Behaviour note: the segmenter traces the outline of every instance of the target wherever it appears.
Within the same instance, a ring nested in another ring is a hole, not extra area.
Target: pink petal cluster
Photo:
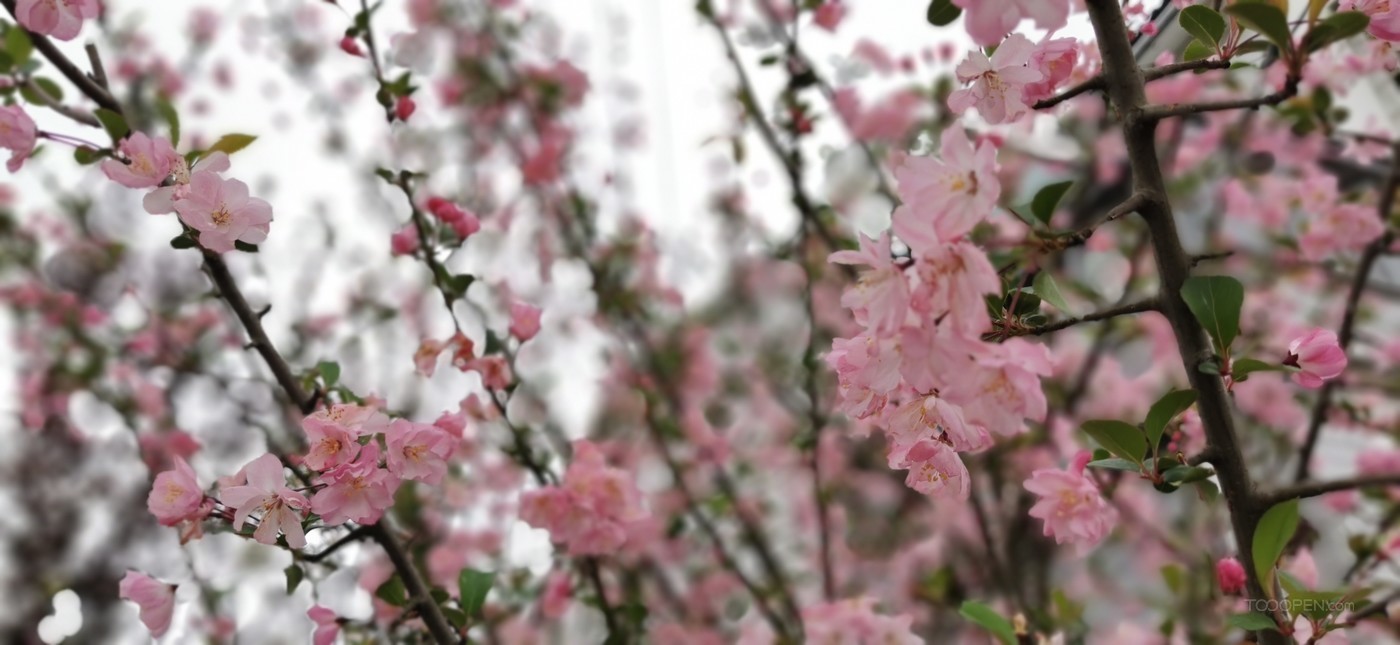
[[[918,645],[925,642],[912,631],[913,617],[905,614],[890,616],[875,613],[875,601],[870,598],[858,598],[811,605],[801,610],[808,643],[864,643],[888,645]]]
[[[1373,36],[1379,39],[1391,42],[1400,42],[1400,3],[1393,0],[1342,0],[1338,8],[1343,11],[1361,11],[1370,17],[1368,32]]]
[[[192,469],[184,459],[177,456],[174,460],[174,469],[160,473],[156,477],[147,501],[148,510],[163,526],[174,526],[186,520],[197,520],[208,514],[208,508],[204,505],[205,496]]]
[[[966,30],[978,45],[987,46],[996,44],[1015,29],[1023,19],[1033,19],[1038,29],[1053,31],[1065,26],[1070,10],[1069,0],[952,0],[953,4],[966,10]]]
[[[28,30],[66,41],[74,39],[79,34],[85,20],[97,18],[101,12],[100,0],[19,0],[15,6],[15,15],[19,23]]]
[[[320,605],[314,605],[307,611],[307,615],[315,625],[312,637],[313,645],[331,645],[336,641],[341,629],[339,619],[333,610]]]
[[[1039,44],[1031,56],[1030,66],[1041,73],[1043,79],[1027,84],[1023,91],[1023,98],[1028,104],[1052,97],[1058,88],[1072,76],[1079,59],[1081,45],[1078,40],[1069,37],[1059,39],[1048,39]]]
[[[37,126],[21,106],[16,105],[0,107],[0,147],[11,150],[12,154],[7,164],[8,170],[12,173],[17,172],[32,153],[37,141]]]
[[[128,571],[119,583],[119,596],[123,599],[136,603],[140,609],[140,619],[154,638],[159,638],[167,632],[171,624],[174,610],[176,586],[163,583],[144,574],[134,571]]]
[[[938,157],[906,157],[896,167],[894,172],[902,202],[893,215],[894,232],[917,253],[934,253],[944,244],[961,238],[992,213],[1001,194],[995,146],[983,140],[975,148],[963,128],[954,125],[943,133]]]
[[[953,92],[948,98],[948,109],[960,115],[975,106],[983,119],[992,124],[1014,122],[1029,111],[1029,102],[1026,96],[1026,87],[1030,84],[1044,81],[1044,74],[1030,65],[1035,45],[1021,34],[1014,34],[1003,42],[990,58],[980,51],[970,51],[968,58],[957,66],[955,73],[959,81],[970,86]]]
[[[1216,576],[1221,592],[1227,595],[1237,595],[1243,592],[1247,582],[1246,573],[1241,563],[1235,557],[1226,557],[1220,559],[1216,564]]]
[[[375,524],[393,503],[393,496],[402,481],[379,463],[380,451],[378,442],[371,441],[363,447],[354,461],[339,465],[321,474],[316,482],[323,487],[315,493],[310,502],[311,510],[321,516],[326,525],[336,525],[351,521],[363,524]]]
[[[509,327],[510,333],[522,342],[530,341],[541,330],[541,309],[524,302],[517,301],[510,304],[510,314],[511,318]]]
[[[1082,554],[1099,543],[1112,531],[1118,520],[1117,510],[1105,500],[1094,483],[1085,473],[1085,467],[1091,457],[1089,451],[1081,451],[1067,470],[1049,469],[1035,470],[1023,487],[1040,498],[1028,514],[1044,521],[1044,535],[1053,536],[1058,544],[1074,543]]]
[[[248,187],[243,181],[223,178],[212,172],[196,172],[191,179],[189,193],[173,205],[182,222],[199,232],[199,244],[212,251],[222,253],[233,250],[237,241],[257,245],[266,239],[272,219],[271,205],[262,199],[250,197]]]
[[[246,479],[246,484],[227,487],[221,491],[220,501],[235,510],[233,526],[237,531],[246,524],[251,514],[262,513],[253,535],[254,539],[263,544],[275,544],[278,535],[283,534],[290,548],[299,549],[305,547],[306,542],[301,520],[309,502],[304,496],[290,489],[286,484],[282,463],[275,455],[265,454],[246,465],[242,472]]]
[[[118,151],[125,160],[109,159],[102,161],[101,168],[108,178],[126,187],[136,189],[158,188],[184,161],[171,145],[168,139],[162,137],[152,138],[141,132],[134,132],[118,145]]]
[[[835,32],[839,25],[844,19],[849,10],[843,0],[826,0],[813,11],[814,24],[830,32]]]
[[[1293,380],[1305,388],[1314,389],[1321,387],[1323,382],[1337,377],[1344,371],[1348,363],[1346,353],[1340,346],[1335,333],[1325,329],[1315,328],[1292,341],[1289,346],[1289,353],[1283,364],[1299,368],[1293,375]]]
[[[389,472],[400,479],[421,481],[431,485],[438,485],[447,471],[447,461],[452,455],[455,445],[453,437],[434,425],[416,423],[397,418],[391,424],[385,435],[387,448],[386,462]]]
[[[459,239],[464,241],[480,230],[481,226],[479,218],[474,214],[441,197],[432,197],[427,201],[426,205],[430,213],[439,220],[453,229]]]
[[[560,485],[526,492],[521,497],[520,518],[532,526],[549,531],[554,542],[565,544],[571,555],[610,555],[627,544],[632,528],[649,517],[640,492],[626,471],[607,466],[601,452],[596,445],[586,440],[574,441],[573,459]]]

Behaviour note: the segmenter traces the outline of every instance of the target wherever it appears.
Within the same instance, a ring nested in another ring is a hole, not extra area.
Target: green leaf
[[[1004,645],[1015,645],[1017,640],[1014,628],[1010,621],[985,604],[974,601],[965,601],[959,609],[960,615],[990,632]]]
[[[5,34],[5,50],[11,57],[14,65],[24,65],[29,59],[33,51],[33,43],[25,30],[11,27]]]
[[[1242,382],[1246,380],[1250,374],[1257,372],[1287,372],[1288,368],[1280,364],[1268,363],[1260,360],[1249,358],[1236,359],[1232,362],[1231,371],[1232,378],[1237,382]]]
[[[257,138],[256,136],[241,134],[230,134],[222,137],[205,152],[223,152],[226,154],[231,155],[251,145]]]
[[[1187,579],[1184,569],[1180,566],[1175,564],[1169,564],[1161,567],[1160,571],[1165,582],[1168,588],[1173,594],[1180,595],[1185,588]]]
[[[1181,289],[1181,296],[1198,320],[1215,339],[1217,351],[1223,356],[1239,333],[1240,313],[1244,297],[1244,289],[1240,282],[1234,278],[1225,276],[1188,277]]]
[[[1031,206],[1032,212],[1039,220],[1048,224],[1061,200],[1074,183],[1073,181],[1065,181],[1048,185],[1039,190],[1032,200]]]
[[[459,574],[459,602],[464,611],[470,616],[479,618],[487,596],[494,582],[494,574],[468,568],[462,570]]]
[[[1272,617],[1259,612],[1251,612],[1247,613],[1235,614],[1227,617],[1227,623],[1232,626],[1249,631],[1278,630],[1277,625]]]
[[[1057,283],[1049,272],[1041,270],[1033,280],[1033,290],[1040,298],[1054,306],[1062,312],[1071,315],[1075,315],[1074,311],[1067,302]]]
[[[1142,430],[1126,422],[1115,420],[1093,420],[1084,422],[1082,429],[1103,447],[1116,456],[1140,465],[1147,450],[1147,442]]]
[[[196,247],[196,241],[187,234],[182,234],[170,240],[170,245],[176,249],[188,249]]]
[[[74,159],[81,165],[90,165],[98,162],[107,156],[109,149],[97,149],[85,146],[81,146],[74,149]]]
[[[1348,11],[1334,14],[1316,25],[1304,36],[1302,46],[1305,51],[1312,52],[1319,50],[1339,41],[1347,39],[1364,31],[1369,27],[1370,17],[1359,11]]]
[[[1124,459],[1116,458],[1108,458],[1088,462],[1086,466],[1096,468],[1134,472],[1141,472],[1142,468],[1140,464]]]
[[[463,628],[467,625],[468,619],[466,613],[455,608],[447,607],[442,607],[441,610],[446,618],[455,628],[459,630]]]
[[[168,125],[169,131],[169,136],[172,147],[178,147],[181,137],[181,126],[179,116],[173,105],[167,100],[161,99],[156,102],[157,110]]]
[[[341,373],[341,369],[338,362],[330,361],[322,361],[317,364],[316,369],[320,375],[324,384],[328,387],[332,387],[337,383]]]
[[[957,6],[952,4],[951,0],[932,0],[927,8],[926,19],[931,25],[939,27],[947,26],[956,20],[961,15],[962,9]]]
[[[1165,429],[1172,419],[1188,409],[1196,400],[1197,396],[1195,390],[1176,390],[1168,393],[1155,402],[1149,411],[1144,425],[1149,447],[1154,448],[1158,446]]]
[[[396,607],[402,607],[406,605],[408,601],[408,595],[405,587],[400,577],[396,574],[379,586],[374,593],[376,597]]]
[[[1179,22],[1182,28],[1195,37],[1197,41],[1209,46],[1213,49],[1218,49],[1220,40],[1224,34],[1227,26],[1224,17],[1209,7],[1202,5],[1193,5],[1182,10],[1179,16]]]
[[[1194,466],[1177,466],[1167,470],[1162,474],[1165,481],[1169,483],[1180,484],[1192,483],[1206,480],[1215,475],[1214,470],[1208,467]]]
[[[63,101],[64,93],[61,85],[48,78],[40,77],[31,78],[31,83],[42,91],[43,96],[28,84],[21,86],[19,91],[24,100],[30,104],[43,106],[49,104],[48,98],[58,102]]]
[[[1220,498],[1220,491],[1218,485],[1214,482],[1207,479],[1196,482],[1192,485],[1196,487],[1198,495],[1203,501],[1212,502]]]
[[[284,571],[286,579],[286,592],[288,595],[292,594],[304,578],[304,572],[297,564],[291,564]]]
[[[130,129],[125,119],[121,114],[105,108],[99,108],[94,111],[94,114],[110,137],[115,141],[119,141],[130,133]]]
[[[244,252],[253,253],[259,252],[259,247],[256,245],[241,241],[235,241],[234,245],[236,250]]]
[[[1204,44],[1197,40],[1192,40],[1186,47],[1182,56],[1184,62],[1207,59],[1218,53],[1208,45]]]
[[[1252,543],[1254,566],[1262,587],[1268,595],[1272,596],[1274,569],[1286,546],[1293,537],[1299,522],[1298,500],[1294,499],[1274,505],[1266,512],[1257,525]]]
[[[1225,11],[1237,20],[1241,25],[1260,33],[1267,39],[1285,51],[1292,51],[1292,39],[1287,17],[1280,8],[1261,2],[1242,2],[1231,5]]]

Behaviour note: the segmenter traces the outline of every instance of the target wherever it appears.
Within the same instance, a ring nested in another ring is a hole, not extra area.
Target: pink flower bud
[[[510,333],[523,342],[530,340],[540,331],[541,310],[527,303],[521,302],[511,303],[510,310],[511,318]]]
[[[411,255],[417,251],[419,247],[419,237],[416,227],[410,223],[402,228],[391,236],[391,251],[393,256]]]
[[[395,106],[395,113],[399,120],[403,121],[407,121],[416,110],[416,104],[411,97],[404,96],[399,98]]]
[[[348,54],[359,57],[363,57],[363,53],[357,40],[351,36],[347,35],[338,43],[341,50]]]
[[[1227,557],[1219,560],[1216,565],[1217,579],[1222,592],[1228,595],[1234,595],[1242,592],[1246,584],[1246,573],[1241,563],[1235,557]]]
[[[1347,366],[1348,361],[1345,351],[1339,346],[1337,337],[1332,331],[1318,328],[1310,331],[1290,343],[1288,356],[1283,363],[1301,370],[1293,375],[1293,380],[1307,389],[1315,389],[1322,386],[1323,382],[1338,377]]]

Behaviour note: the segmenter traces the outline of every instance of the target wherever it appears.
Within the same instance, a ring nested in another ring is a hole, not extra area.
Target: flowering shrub
[[[631,170],[647,144],[633,88],[606,66],[575,56],[571,21],[532,0],[295,1],[252,10],[237,36],[211,7],[189,12],[187,59],[176,62],[123,0],[18,0],[0,30],[0,138],[19,189],[0,192],[0,297],[13,347],[17,424],[1,474],[7,514],[4,629],[11,642],[111,642],[139,630],[166,641],[261,642],[300,633],[311,642],[1000,643],[1389,642],[1400,634],[1390,613],[1400,500],[1394,286],[1383,277],[1395,253],[1400,145],[1386,123],[1356,114],[1396,96],[1400,9],[1386,1],[931,0],[926,7],[927,51],[893,51],[866,22],[905,10],[846,0],[695,2],[694,23],[720,46],[735,82],[701,151],[717,170],[707,205],[668,205],[714,228],[678,235],[638,210]],[[309,106],[239,114],[251,134],[219,132],[210,124],[263,57],[285,64]],[[257,158],[260,145],[320,127],[337,178],[311,172],[311,149]],[[304,209],[281,186],[332,193],[341,207]],[[65,618],[61,593],[81,599],[81,623]]]

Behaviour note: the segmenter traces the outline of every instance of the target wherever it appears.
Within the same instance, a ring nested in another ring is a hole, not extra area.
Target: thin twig
[[[1305,482],[1262,494],[1260,498],[1261,502],[1269,506],[1295,499],[1311,498],[1330,493],[1365,488],[1388,486],[1400,486],[1400,472],[1380,475],[1362,476],[1354,478],[1323,482]]]
[[[1021,336],[1038,336],[1051,333],[1082,324],[1092,322],[1109,320],[1118,317],[1152,311],[1160,311],[1160,305],[1155,297],[1142,300],[1092,313],[1081,317],[1070,318],[1033,327],[1012,328],[990,332],[984,339],[991,340]]]

